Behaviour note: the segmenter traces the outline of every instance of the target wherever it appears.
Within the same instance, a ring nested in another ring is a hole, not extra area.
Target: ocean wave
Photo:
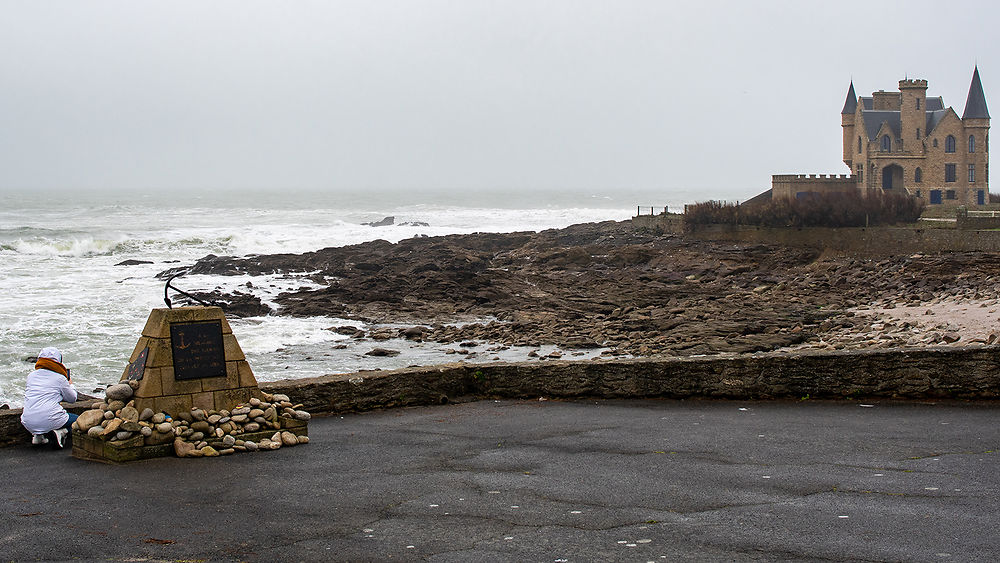
[[[3,245],[4,249],[20,254],[43,256],[82,257],[108,255],[116,245],[118,241],[106,239],[97,239],[90,237],[50,240],[46,239],[20,240],[12,241]]]

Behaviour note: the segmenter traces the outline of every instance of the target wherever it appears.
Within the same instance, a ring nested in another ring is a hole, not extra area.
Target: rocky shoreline
[[[506,347],[555,345],[564,351],[601,348],[605,356],[689,356],[811,348],[840,349],[992,343],[1000,292],[1000,262],[986,252],[902,255],[872,261],[803,247],[706,241],[690,235],[643,232],[624,222],[608,221],[537,232],[493,233],[412,238],[392,244],[383,240],[307,253],[229,257],[207,256],[189,268],[189,273],[219,275],[305,274],[314,285],[277,296],[278,310],[271,310],[249,287],[244,291],[199,295],[224,303],[228,315],[331,316],[362,321],[363,327],[329,327],[351,337],[378,341],[396,338],[439,343],[461,353],[463,343],[488,344],[498,351]],[[982,322],[971,327],[958,321],[961,307],[981,309]],[[905,318],[893,312],[915,309],[931,310],[922,319]],[[159,274],[164,278],[180,270],[174,269]],[[406,328],[385,328],[390,323]]]

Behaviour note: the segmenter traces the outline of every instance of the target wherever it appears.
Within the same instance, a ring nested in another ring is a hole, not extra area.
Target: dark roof
[[[860,100],[863,106],[863,109],[868,110],[873,110],[873,97],[861,97]]]
[[[943,98],[939,96],[940,97],[936,97],[926,98],[925,104],[925,108],[928,112],[941,110],[945,109]]]
[[[973,118],[990,118],[978,70],[976,66],[973,76],[969,91],[965,108],[962,119]]]
[[[900,111],[863,111],[862,115],[865,127],[869,140],[875,140],[883,122],[887,122],[896,139],[900,137]]]
[[[847,114],[853,115],[855,113],[857,106],[857,98],[853,84],[853,81],[851,81],[849,89],[842,112],[842,115]]]
[[[942,109],[931,111],[927,111],[926,114],[927,118],[926,125],[926,131],[925,136],[931,134],[934,129],[947,113],[948,110]]]

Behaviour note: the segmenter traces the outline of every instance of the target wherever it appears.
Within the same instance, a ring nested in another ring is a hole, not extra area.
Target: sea
[[[0,191],[0,406],[19,407],[23,402],[24,380],[33,365],[31,359],[46,345],[60,348],[79,392],[99,397],[104,387],[119,380],[151,309],[164,306],[164,281],[155,276],[166,269],[186,266],[209,254],[235,256],[276,253],[299,253],[379,239],[395,242],[411,237],[480,232],[537,231],[579,223],[627,219],[636,214],[682,209],[683,204],[706,199],[703,193],[620,190],[583,194],[577,191],[531,191],[363,190],[332,192],[189,190],[136,190],[92,190]],[[345,325],[361,326],[361,322],[330,317],[300,318],[273,315],[231,320],[232,328],[259,382],[455,361],[442,344],[389,341],[377,345],[401,351],[398,357],[365,356],[374,343],[355,341],[328,329]],[[303,275],[231,276],[186,275],[176,279],[172,284],[186,291],[237,288],[255,293],[269,304],[280,292],[314,285]],[[484,351],[465,361],[525,360],[529,351],[516,349]],[[394,216],[393,226],[374,227],[363,224]],[[133,265],[119,265],[127,261],[145,262]]]

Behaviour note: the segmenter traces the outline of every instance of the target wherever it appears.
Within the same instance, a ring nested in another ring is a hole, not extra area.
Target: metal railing
[[[645,215],[644,210],[648,209],[649,211],[648,215],[652,216],[658,213],[655,212],[660,208],[657,206],[637,206],[637,216]],[[668,206],[664,205],[661,212],[658,214],[666,215],[668,212]]]

